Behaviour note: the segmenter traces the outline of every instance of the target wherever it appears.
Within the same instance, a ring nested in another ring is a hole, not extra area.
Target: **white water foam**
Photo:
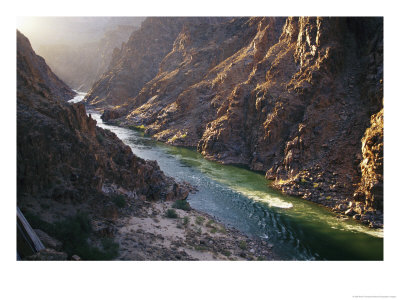
[[[286,209],[289,209],[293,207],[293,204],[289,202],[284,201],[281,199],[277,197],[272,196],[266,193],[259,192],[250,190],[243,187],[234,187],[233,189],[243,195],[255,201],[267,203],[269,206],[274,207]]]
[[[82,92],[81,92],[74,90],[77,94],[74,98],[68,101],[70,103],[77,103],[82,101],[86,95],[88,93]]]

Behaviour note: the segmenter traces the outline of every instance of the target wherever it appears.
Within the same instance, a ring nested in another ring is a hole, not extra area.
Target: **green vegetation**
[[[178,216],[175,210],[173,209],[168,209],[166,212],[165,216],[168,218],[178,218]]]
[[[206,226],[212,228],[216,228],[212,225],[215,223],[214,220],[210,219],[206,224]]]
[[[98,133],[97,135],[96,133],[96,137],[99,143],[102,144],[103,144],[104,138],[104,136],[102,134]]]
[[[239,248],[243,249],[241,250],[246,250],[247,248],[247,243],[243,240],[242,239],[239,243]]]
[[[330,200],[332,197],[331,196],[327,196],[326,199],[326,200]]]
[[[183,219],[183,225],[186,226],[189,224],[190,218],[187,216],[186,215]]]
[[[203,245],[202,245],[195,245],[194,248],[195,250],[200,251],[205,251],[209,249],[205,246]]]
[[[197,216],[196,219],[196,224],[201,225],[204,223],[205,218],[201,216]]]
[[[176,200],[173,205],[172,207],[175,208],[187,211],[189,211],[191,208],[188,202],[184,199],[180,200]]]
[[[219,230],[221,233],[226,233],[226,229],[224,227],[220,227]]]
[[[314,188],[318,188],[319,186],[319,184],[318,183],[314,183],[313,186]]]
[[[112,200],[117,207],[122,208],[126,206],[126,200],[124,196],[119,194],[120,195],[116,194],[112,197]]]
[[[213,228],[209,231],[213,234],[217,232],[217,228]]]
[[[229,257],[231,254],[232,253],[228,250],[224,249],[224,251],[223,249],[221,253],[226,256]]]
[[[63,250],[67,253],[69,258],[75,254],[79,256],[84,260],[110,260],[118,256],[119,245],[109,238],[105,238],[101,240],[102,250],[89,244],[88,239],[92,231],[90,219],[88,215],[83,213],[79,213],[74,216],[52,224],[44,221],[37,216],[32,214],[26,213],[25,216],[33,228],[38,228],[61,241],[63,245]]]
[[[146,127],[143,125],[131,125],[127,127],[129,127],[131,129],[144,131]]]

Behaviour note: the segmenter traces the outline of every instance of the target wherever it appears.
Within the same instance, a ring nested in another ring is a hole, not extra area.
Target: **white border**
[[[397,190],[398,172],[399,168],[397,159],[399,128],[396,118],[399,112],[398,82],[398,31],[399,25],[396,6],[392,2],[362,1],[222,1],[142,1],[71,1],[18,1],[12,4],[2,3],[1,34],[1,56],[2,61],[1,84],[3,90],[1,100],[1,135],[2,139],[1,152],[1,212],[1,290],[2,299],[199,299],[351,299],[357,295],[399,295],[398,280],[398,214],[400,201]],[[245,16],[264,15],[268,16],[307,15],[340,16],[385,16],[385,23],[385,177],[385,262],[230,262],[84,262],[80,263],[44,262],[15,262],[15,184],[16,172],[15,47],[15,27],[16,17],[25,15],[47,16],[95,15],[102,16],[163,16],[167,15],[178,16]]]

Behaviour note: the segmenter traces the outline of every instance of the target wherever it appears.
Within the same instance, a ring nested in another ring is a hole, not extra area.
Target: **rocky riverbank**
[[[115,247],[114,260],[249,260],[279,260],[278,256],[272,252],[273,245],[260,239],[250,238],[236,230],[225,226],[209,215],[190,208],[189,204],[184,201],[178,201],[183,209],[176,208],[176,201],[147,201],[143,199],[127,200],[125,207],[114,207],[110,213],[109,208],[106,214],[101,214],[91,209],[90,224],[92,230],[90,237],[90,246],[105,250],[102,244],[105,239],[113,241]],[[46,248],[38,253],[23,259],[28,260],[82,260],[78,254],[66,254],[64,244],[38,227],[34,229]],[[61,208],[56,206],[56,210],[43,209],[43,207],[29,207],[30,214],[35,213],[47,219]],[[39,224],[44,225],[33,221],[34,226]],[[82,211],[89,211],[80,206]]]
[[[272,252],[272,245],[264,241],[249,238],[236,230],[226,227],[207,214],[190,209],[189,211],[173,208],[173,202],[145,202],[140,209],[129,215],[118,220],[115,224],[115,239],[120,245],[120,254],[118,259],[125,260],[274,260],[279,259]]]

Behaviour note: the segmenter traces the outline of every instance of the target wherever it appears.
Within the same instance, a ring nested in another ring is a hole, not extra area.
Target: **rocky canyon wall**
[[[96,126],[96,121],[86,114],[84,103],[72,104],[64,102],[74,95],[73,91],[55,76],[42,58],[33,51],[27,38],[18,32],[17,37],[17,204],[24,211],[33,211],[50,222],[57,221],[80,210],[101,217],[108,216],[119,209],[111,200],[113,195],[121,195],[136,205],[145,199],[154,200],[166,198],[186,198],[180,188],[172,179],[165,176],[155,161],[146,161],[135,156],[129,147],[119,140],[115,134]]]
[[[267,178],[274,180],[274,185],[285,193],[302,197],[358,218],[366,217],[364,222],[373,226],[382,226],[381,211],[383,204],[382,172],[383,158],[383,18],[318,18],[301,17],[297,18],[234,18],[212,22],[188,22],[183,20],[156,18],[144,22],[140,31],[146,35],[132,35],[129,44],[114,57],[109,70],[93,88],[87,99],[88,103],[100,109],[108,108],[103,115],[104,119],[126,126],[142,126],[148,134],[161,141],[175,145],[195,147],[207,158],[224,163],[240,164],[265,173]],[[168,40],[158,39],[170,26]],[[156,38],[149,43],[149,36]]]

